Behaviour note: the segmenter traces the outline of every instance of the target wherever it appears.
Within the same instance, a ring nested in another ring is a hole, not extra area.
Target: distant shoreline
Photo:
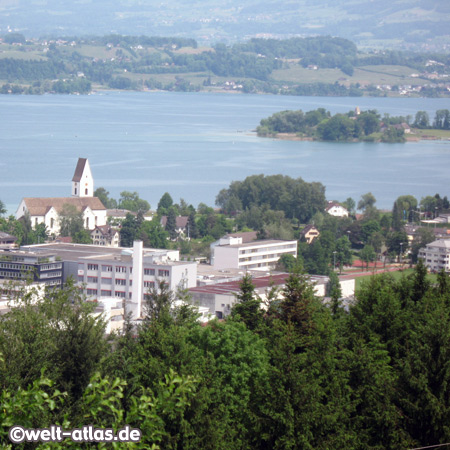
[[[370,141],[359,140],[343,141],[326,141],[315,139],[309,136],[299,136],[295,133],[279,133],[275,135],[259,136],[257,137],[270,138],[279,140],[294,141],[307,141],[326,142],[330,142],[334,143],[338,142],[355,143],[363,142],[370,143],[382,143],[382,140]],[[414,135],[405,135],[405,143],[412,143],[419,142],[424,140],[449,141],[450,139],[450,135],[447,137],[442,137],[431,135],[424,135],[420,136]]]

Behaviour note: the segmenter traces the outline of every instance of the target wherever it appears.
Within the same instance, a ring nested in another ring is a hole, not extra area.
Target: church
[[[94,197],[94,182],[88,159],[84,158],[79,158],[72,181],[72,197],[66,197],[36,198],[31,197],[27,198],[23,198],[16,212],[16,220],[28,213],[33,227],[41,223],[45,223],[48,233],[58,235],[60,228],[60,215],[66,205],[73,205],[78,211],[82,213],[85,229],[92,230],[97,226],[102,226],[107,224],[107,216],[106,209],[98,197]]]

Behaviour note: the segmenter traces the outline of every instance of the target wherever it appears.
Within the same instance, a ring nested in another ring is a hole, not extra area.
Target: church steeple
[[[87,158],[79,158],[72,181],[72,197],[93,197],[94,193],[94,183],[89,163]]]

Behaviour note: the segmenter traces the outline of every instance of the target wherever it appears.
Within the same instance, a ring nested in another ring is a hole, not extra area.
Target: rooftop
[[[273,245],[292,244],[297,244],[297,241],[293,240],[257,240],[259,241],[255,241],[246,243],[229,245],[225,245],[226,247],[235,248],[251,248],[257,246]]]

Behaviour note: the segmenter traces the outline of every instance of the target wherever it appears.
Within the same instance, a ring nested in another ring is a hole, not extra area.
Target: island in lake
[[[410,125],[413,116],[391,116],[385,113],[383,118],[377,110],[362,111],[358,108],[345,114],[340,113],[333,115],[322,107],[305,113],[301,110],[293,111],[289,110],[278,112],[267,118],[261,120],[260,124],[257,128],[257,135],[263,137],[274,137],[282,139],[301,140],[313,140],[339,142],[378,142],[395,143],[425,139],[450,139],[450,112],[446,109],[436,111],[435,118],[431,124],[427,111],[418,111],[415,116],[414,122]]]

